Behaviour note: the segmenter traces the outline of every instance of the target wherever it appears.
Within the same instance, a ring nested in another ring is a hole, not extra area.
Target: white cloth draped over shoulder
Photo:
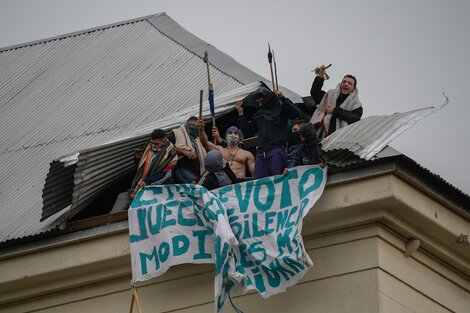
[[[205,170],[204,159],[206,151],[202,145],[199,138],[194,139],[197,147],[193,148],[189,134],[188,134],[184,124],[173,130],[175,137],[175,147],[182,148],[186,148],[195,149],[198,156],[199,163],[200,167],[200,175],[202,175]]]
[[[318,105],[310,121],[313,124],[317,126],[317,134],[320,139],[328,135],[331,118],[333,118],[333,114],[326,113],[326,108],[329,106],[335,109],[336,105],[336,102],[341,93],[340,88],[341,84],[338,84],[336,88],[330,90],[323,96],[322,101]],[[348,96],[340,106],[340,108],[348,111],[352,111],[363,106],[359,100],[357,86],[352,93]],[[347,121],[336,118],[336,129],[342,128],[348,125]]]

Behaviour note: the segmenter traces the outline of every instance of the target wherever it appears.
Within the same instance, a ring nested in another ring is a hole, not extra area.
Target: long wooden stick
[[[279,89],[278,80],[277,66],[275,57],[274,48],[272,51],[274,67],[275,86],[276,91],[277,90]]]
[[[274,77],[272,62],[272,55],[269,42],[268,43],[268,60],[270,67],[271,76],[272,80],[273,90],[274,92],[276,89]]]
[[[212,116],[212,128],[216,127],[215,118],[215,116]],[[212,96],[213,98],[213,86],[214,85],[210,84],[209,89],[209,93],[211,93],[212,91]],[[213,139],[213,143],[216,144],[216,141],[214,137]],[[210,103],[210,96],[209,98],[209,105]],[[215,112],[215,106],[214,108],[214,114]]]
[[[136,301],[137,305],[138,313],[142,313],[142,310],[138,294],[136,289],[134,287],[133,291],[134,297]]]
[[[271,62],[270,64],[270,70],[272,79],[273,91],[277,90],[276,89],[274,78],[273,72],[273,68]]]
[[[134,300],[134,293],[132,293],[131,303],[130,305],[130,309],[129,313],[132,313],[133,312]]]
[[[203,61],[204,59],[204,61],[206,65],[207,74],[208,84],[208,89],[212,88],[211,87],[210,71],[209,68],[208,53],[209,52],[205,51]]]
[[[202,119],[202,115],[203,99],[203,91],[201,88],[200,93],[200,98],[199,113],[199,119]]]
[[[210,91],[208,92],[213,91],[213,86],[211,82],[210,76],[209,65],[208,57],[208,53],[209,52],[205,51],[203,60],[206,64],[207,73],[208,83],[208,89]],[[216,126],[215,121],[215,116],[213,116],[212,119],[212,126],[214,127]],[[214,109],[215,111],[215,108]]]

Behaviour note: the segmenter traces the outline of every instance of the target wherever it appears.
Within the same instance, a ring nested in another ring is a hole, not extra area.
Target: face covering
[[[238,136],[232,135],[228,135],[227,138],[227,142],[230,144],[238,144],[239,139]]]
[[[186,129],[188,133],[189,136],[194,139],[198,137],[199,133],[199,128],[195,125],[191,123],[190,123],[186,125]]]
[[[224,165],[224,161],[221,152],[217,150],[212,150],[207,153],[204,159],[205,163],[206,170],[214,174],[217,179],[219,187],[225,186],[231,184],[230,178],[228,176],[223,170]]]
[[[293,132],[289,134],[288,135],[288,146],[291,147],[297,145],[301,143],[301,140],[298,132]]]
[[[292,134],[292,138],[294,143],[297,144],[301,143],[300,135],[298,131],[297,132],[293,132]]]

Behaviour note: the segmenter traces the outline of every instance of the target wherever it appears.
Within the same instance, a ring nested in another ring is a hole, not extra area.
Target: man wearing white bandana
[[[254,173],[254,168],[255,162],[253,154],[246,150],[240,148],[241,132],[236,126],[231,126],[226,131],[225,138],[227,142],[227,147],[218,146],[210,142],[202,127],[199,136],[203,145],[207,151],[218,150],[222,153],[223,159],[227,162],[237,178],[242,179],[247,177],[248,173],[252,178]],[[217,141],[222,141],[216,127],[213,127],[212,134]]]
[[[355,77],[351,75],[346,75],[337,87],[326,92],[321,90],[325,79],[325,66],[320,66],[319,75],[315,78],[310,92],[313,100],[317,105],[317,107],[310,121],[310,122],[316,126],[318,138],[323,138],[329,135],[338,129],[346,126],[360,120],[363,112],[362,106],[358,96],[357,81]]]

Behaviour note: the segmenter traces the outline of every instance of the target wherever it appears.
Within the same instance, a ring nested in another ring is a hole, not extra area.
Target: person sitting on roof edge
[[[238,182],[237,178],[227,162],[223,158],[222,153],[218,150],[212,150],[206,153],[204,160],[205,166],[205,172],[202,176],[198,184],[210,190],[219,188],[228,185],[233,184]]]
[[[326,92],[321,90],[325,79],[325,67],[321,66],[317,77],[315,77],[310,93],[314,101],[318,105],[310,121],[317,129],[317,136],[322,139],[337,130],[360,120],[363,112],[362,106],[358,96],[357,81],[355,77],[349,74],[345,76],[337,87]]]
[[[196,184],[200,178],[205,169],[204,166],[204,157],[206,152],[199,139],[199,125],[198,118],[192,115],[186,122],[175,129],[168,135],[168,139],[175,145],[179,158],[178,163],[174,171],[176,183],[191,184]]]
[[[174,146],[166,137],[165,131],[161,129],[156,129],[151,133],[150,140],[144,151],[137,149],[134,154],[134,159],[138,162],[137,166],[137,170],[132,183],[130,190],[119,194],[113,207],[110,213],[114,213],[128,209],[130,203],[138,191],[143,187],[147,185],[173,184],[172,171],[178,162],[178,158],[176,150]]]
[[[293,147],[287,157],[287,165],[284,171],[285,176],[287,173],[287,168],[290,168],[302,165],[312,165],[319,164],[323,169],[326,165],[321,159],[320,141],[316,135],[316,130],[314,125],[310,123],[303,123],[300,127],[298,132],[301,142]]]
[[[238,126],[246,136],[251,136],[258,132],[258,144],[255,162],[254,179],[281,174],[286,166],[286,159],[287,155],[285,150],[287,142],[288,124],[288,119],[296,119],[299,115],[299,111],[289,99],[284,97],[281,91],[277,90],[273,92],[263,86],[235,104],[239,115],[237,122]],[[249,120],[245,114],[245,106],[258,106],[257,111]]]
[[[231,126],[226,130],[225,137],[227,144],[226,148],[214,144],[209,141],[203,127],[200,130],[200,139],[207,151],[216,150],[221,152],[224,160],[228,163],[230,167],[238,179],[246,180],[247,172],[252,177],[254,173],[255,161],[252,153],[240,147],[240,142],[242,138],[242,132],[235,126]],[[217,136],[220,140],[220,136],[217,127],[212,127],[212,133],[215,139]]]

